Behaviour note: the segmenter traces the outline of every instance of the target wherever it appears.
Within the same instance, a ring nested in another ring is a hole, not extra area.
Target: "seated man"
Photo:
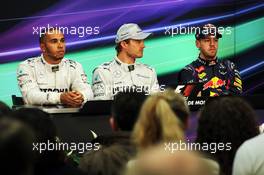
[[[130,87],[134,88],[136,92],[142,92],[144,91],[148,93],[158,91],[159,87],[155,70],[144,64],[140,63],[135,63],[136,58],[141,58],[143,55],[143,50],[145,46],[144,41],[151,33],[145,33],[141,30],[137,24],[130,23],[122,25],[117,32],[116,41],[117,47],[116,45],[117,56],[110,62],[105,63],[96,68],[93,73],[93,78],[92,87],[95,99],[100,100],[108,100],[113,99],[113,96],[119,92],[129,88]]]
[[[23,98],[26,104],[36,105],[51,104],[62,104],[73,107],[80,107],[82,103],[92,99],[93,95],[91,88],[89,84],[87,84],[87,78],[82,67],[80,63],[70,60],[64,58],[65,50],[65,41],[64,36],[62,32],[56,28],[48,28],[48,30],[41,33],[40,40],[40,46],[42,54],[41,56],[30,58],[21,63],[20,64],[17,71],[17,76],[18,84],[20,88]]]
[[[208,24],[203,26],[200,31],[196,33],[195,38],[196,36],[196,46],[200,51],[198,59],[194,61],[190,64],[185,67],[179,74],[179,82],[183,84],[192,83],[202,83],[203,85],[201,96],[210,96],[227,95],[231,94],[234,95],[242,93],[242,81],[239,72],[236,67],[231,61],[227,60],[219,60],[217,57],[218,43],[218,39],[223,37],[218,31],[216,27],[212,24]]]

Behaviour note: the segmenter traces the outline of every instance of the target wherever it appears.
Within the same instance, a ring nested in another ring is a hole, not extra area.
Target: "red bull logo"
[[[225,85],[225,83],[226,85],[225,80],[220,79],[217,77],[213,77],[213,78],[203,85],[203,90],[205,90],[209,88],[213,88],[213,89],[221,87]]]

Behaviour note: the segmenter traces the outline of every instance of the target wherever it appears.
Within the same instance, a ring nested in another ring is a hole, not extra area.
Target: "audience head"
[[[140,113],[138,120],[135,125],[132,136],[132,139],[139,149],[143,149],[147,147],[161,142],[165,142],[173,140],[185,140],[184,131],[186,128],[189,114],[189,110],[185,100],[182,95],[176,93],[172,90],[165,90],[167,91],[157,93],[152,95],[147,98],[142,107]]]
[[[136,121],[137,120],[140,109],[146,97],[145,93],[143,92],[135,92],[131,91],[119,92],[116,96],[115,94],[114,99],[112,105],[112,116],[110,119],[110,124],[113,130],[129,131],[133,131],[132,130]]]
[[[194,152],[185,150],[179,150],[172,152],[165,150],[163,145],[156,147],[150,148],[140,153],[137,157],[133,162],[129,162],[125,175],[183,175],[219,175],[219,165],[215,161],[211,161],[203,158],[198,154]]]
[[[211,153],[211,150],[205,151],[210,156],[218,161],[221,167],[223,174],[231,174],[232,166],[235,153],[240,145],[246,140],[251,138],[255,136],[259,133],[257,124],[256,119],[256,115],[254,111],[247,102],[238,97],[216,97],[206,102],[206,103],[200,114],[198,122],[197,141],[199,143],[208,143],[206,144],[217,143],[230,144],[232,150],[218,150],[217,149],[215,153]]]
[[[84,172],[89,175],[91,174],[94,175],[117,175],[121,173],[123,168],[125,167],[127,163],[130,158],[130,155],[126,149],[126,148],[120,145],[113,145],[109,147],[103,147],[103,146],[98,150],[94,150],[90,152],[85,153],[83,157],[82,157],[80,161],[79,168]]]
[[[9,115],[7,114],[11,113],[12,110],[4,103],[0,101],[0,117],[5,115]]]
[[[43,143],[47,144],[47,142],[56,144],[57,140],[57,133],[55,124],[53,122],[48,114],[39,109],[33,108],[21,108],[13,112],[12,116],[18,120],[29,126],[34,132],[36,136],[36,144],[39,143],[39,144]],[[65,156],[63,152],[59,150],[49,151],[51,150],[45,150],[41,153],[40,153],[36,150],[37,155],[36,170],[37,172],[47,168],[51,166],[55,166],[60,164],[64,162]]]
[[[32,128],[36,135],[38,140],[38,142],[46,142],[47,140],[54,141],[52,142],[56,141],[57,133],[55,124],[54,124],[49,115],[49,114],[39,109],[35,108],[21,108],[19,109],[14,111],[12,116],[18,120],[25,123],[26,124],[30,127]]]
[[[35,136],[30,128],[15,120],[6,117],[1,119],[0,120],[0,147],[1,167],[1,171],[11,175],[31,175],[33,172],[34,157],[35,159],[34,153],[32,150],[32,144],[35,140]]]

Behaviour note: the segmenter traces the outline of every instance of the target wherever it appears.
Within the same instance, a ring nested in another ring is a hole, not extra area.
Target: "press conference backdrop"
[[[264,26],[264,1],[245,0],[241,1],[229,0],[195,0],[191,1],[183,0],[171,0],[125,1],[117,0],[113,1],[101,0],[94,1],[90,0],[85,1],[77,0],[73,1],[69,0],[59,1],[50,0],[44,1],[38,1],[30,0],[25,2],[19,1],[16,2],[12,1],[1,7],[0,34],[0,100],[12,105],[11,98],[12,93],[21,97],[16,80],[16,69],[19,63],[29,57],[36,56],[40,54],[38,39],[41,27],[47,27],[54,26],[63,27],[66,39],[67,51],[66,57],[80,62],[83,66],[88,76],[88,81],[91,82],[92,72],[96,66],[104,62],[112,60],[116,53],[114,49],[115,46],[114,41],[116,31],[122,24],[131,22],[138,23],[144,30],[154,33],[145,43],[146,47],[144,53],[144,57],[138,61],[148,64],[155,68],[158,74],[160,84],[169,85],[177,84],[177,74],[179,70],[197,58],[198,54],[198,50],[195,46],[195,41],[194,34],[190,31],[191,27],[201,26],[208,23],[212,23],[217,26],[221,26],[224,31],[223,38],[219,40],[219,45],[218,56],[222,59],[229,59],[235,63],[240,71],[243,79],[244,94],[258,94],[264,92],[264,34],[263,30]]]

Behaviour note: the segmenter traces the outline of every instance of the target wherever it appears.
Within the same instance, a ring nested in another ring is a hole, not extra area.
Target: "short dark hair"
[[[218,32],[218,28],[215,26],[211,24],[207,24],[201,27],[198,27],[198,29],[200,30],[196,31],[195,37],[197,41],[198,40],[205,39],[206,37],[211,35],[216,37],[217,39],[222,38],[222,34]]]
[[[121,44],[122,41],[116,44],[115,49],[118,55],[122,50],[122,48]],[[130,39],[126,39],[128,40],[124,40],[124,41],[125,42],[128,43],[129,43]]]
[[[39,43],[43,43],[47,33],[51,32],[56,30],[61,32],[60,28],[56,27],[50,27],[48,28],[43,28],[40,32]]]
[[[112,105],[112,114],[117,125],[117,127],[123,131],[132,131],[134,125],[138,117],[139,113],[140,110],[143,103],[146,98],[146,93],[142,92],[135,92],[131,90],[132,91],[128,91],[120,92],[114,96],[114,99]]]

